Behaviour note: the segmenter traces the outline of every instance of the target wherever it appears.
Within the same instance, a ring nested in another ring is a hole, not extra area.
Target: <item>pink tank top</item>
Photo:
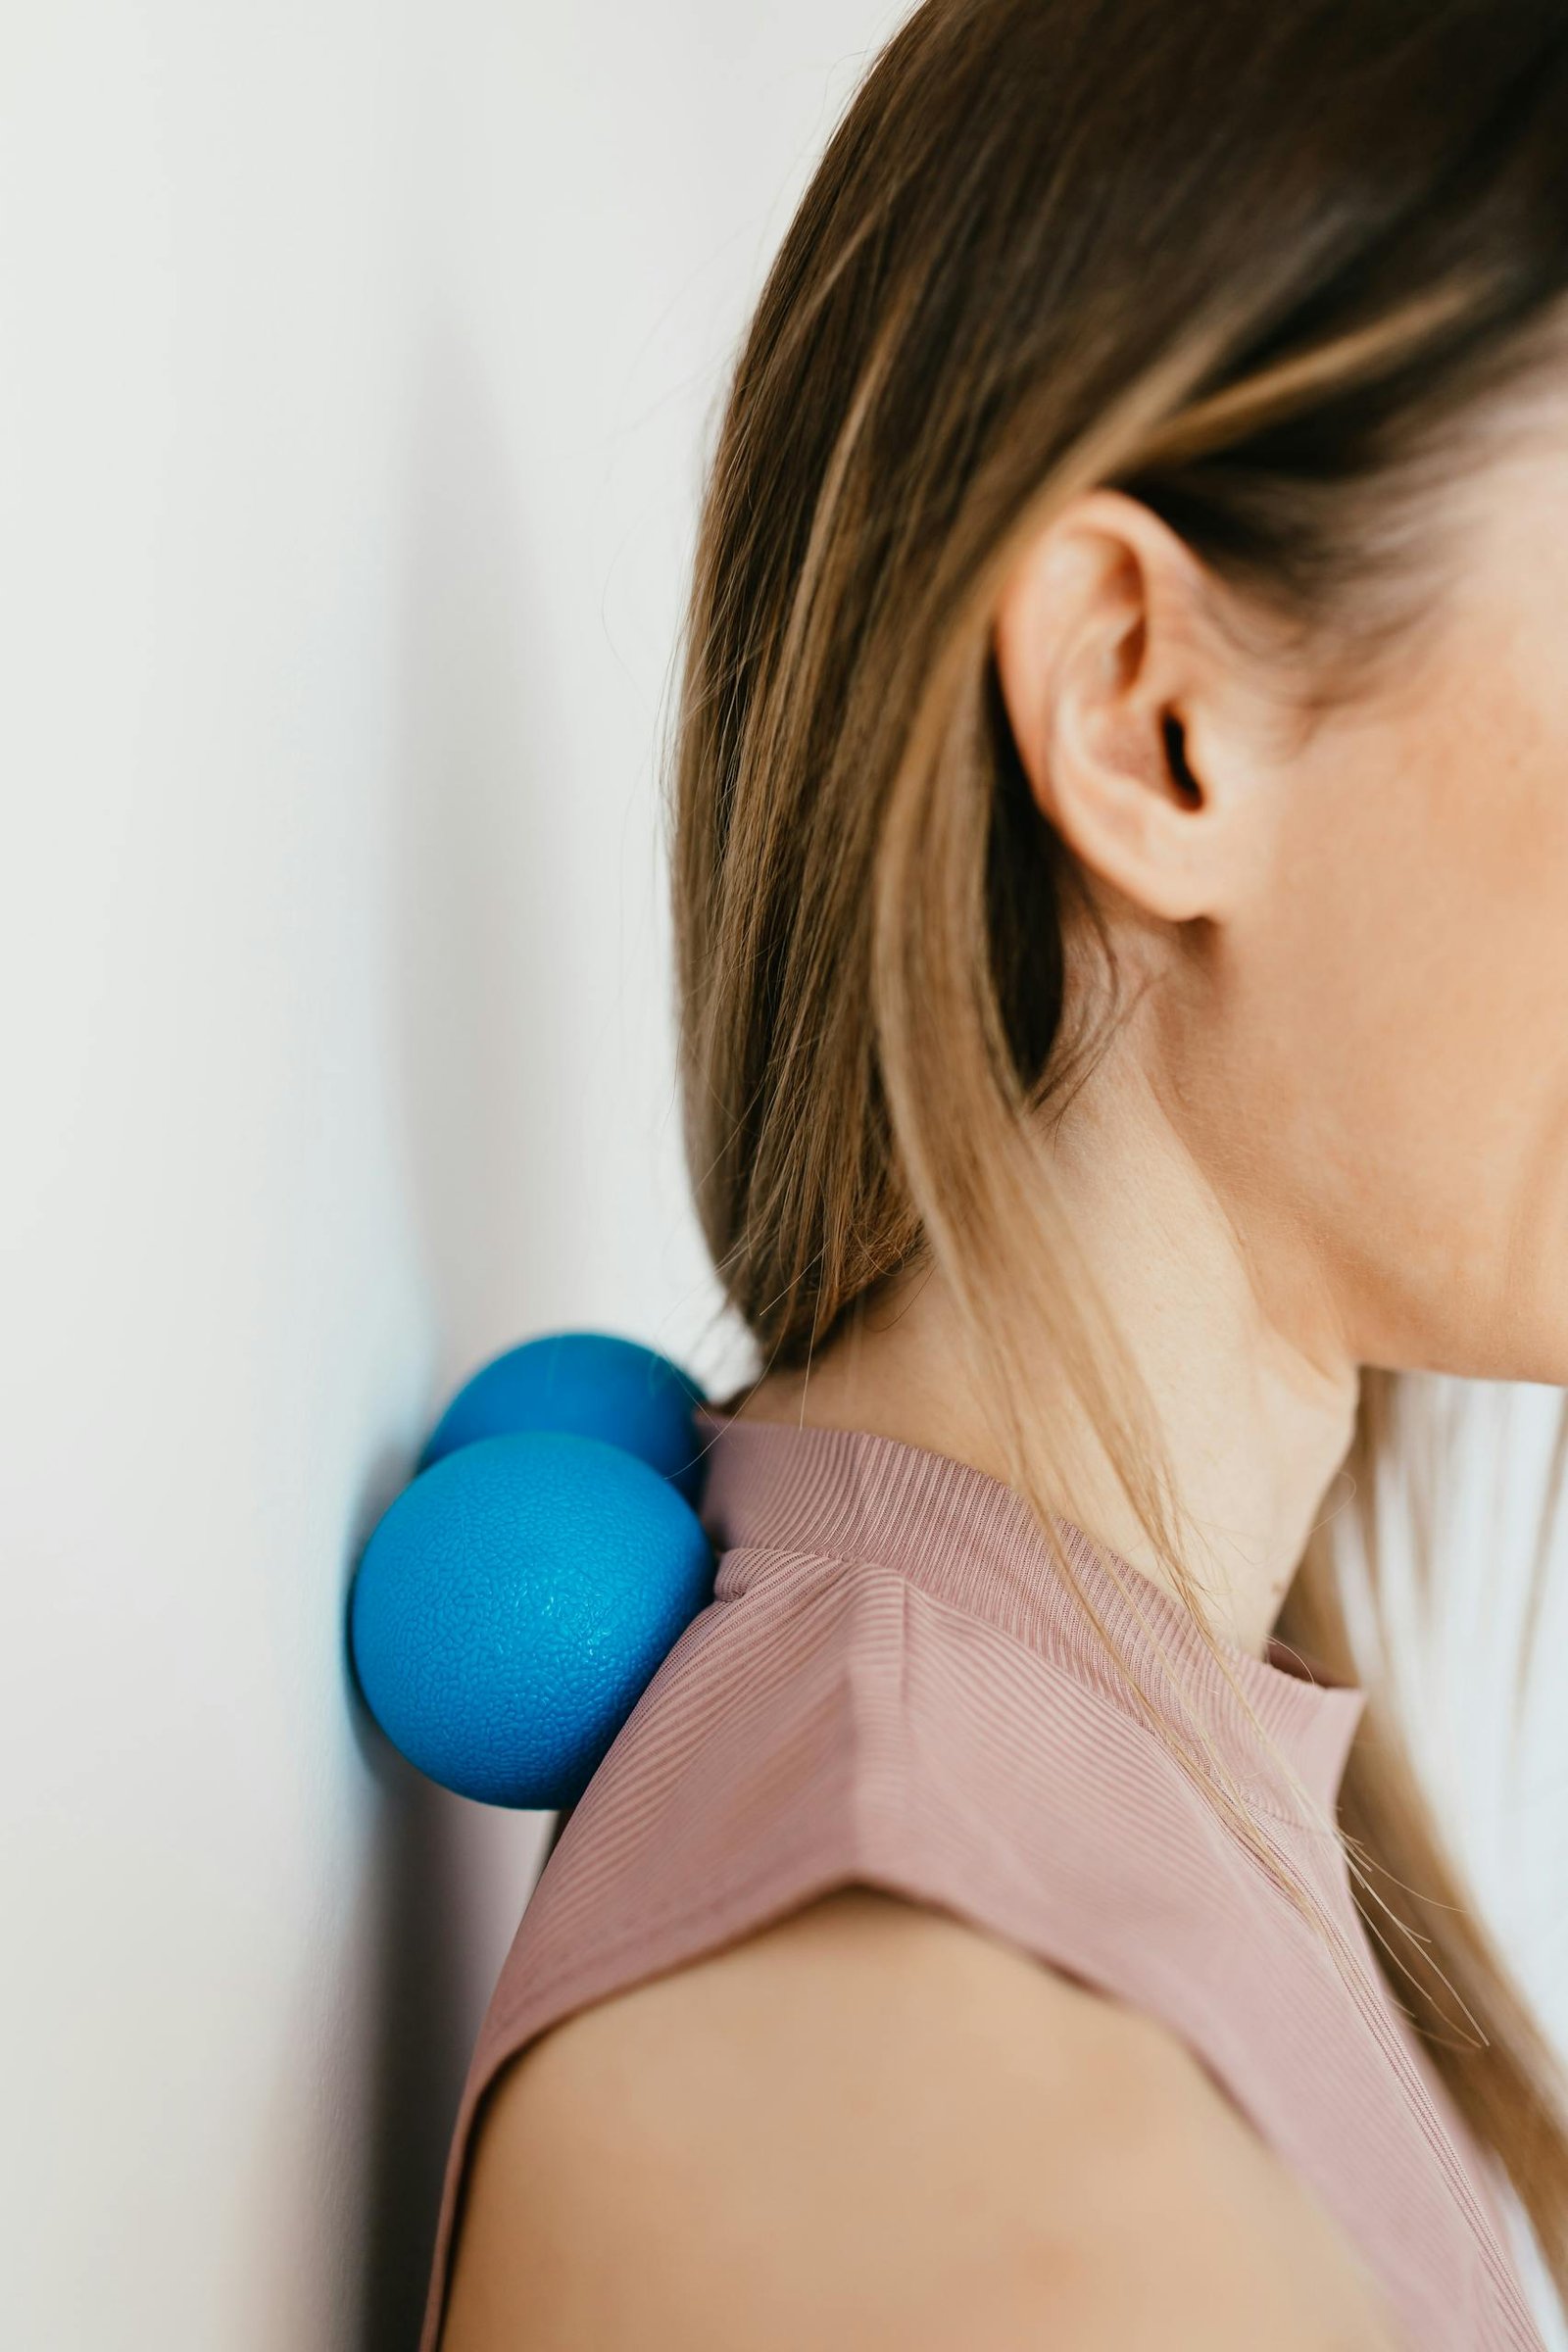
[[[529,1902],[480,2033],[452,2143],[421,2352],[435,2352],[466,2145],[479,2098],[507,2059],[571,2012],[742,1936],[834,1887],[858,1881],[946,1909],[1165,2022],[1358,2246],[1419,2352],[1543,2347],[1513,2265],[1495,2179],[1387,1986],[1354,1905],[1343,1851],[1299,1821],[1287,1788],[1181,1605],[1118,1557],[1115,1565],[1152,1626],[1197,1676],[1210,1729],[1281,1846],[1302,1865],[1349,1935],[1358,1965],[1348,1985],[1298,1915],[1202,1801],[1122,1693],[1018,1494],[974,1468],[927,1449],[863,1432],[734,1420],[704,1412],[710,1466],[702,1515],[720,1554],[715,1596],[667,1656],[567,1823]],[[1267,1659],[1226,1652],[1261,1721],[1331,1814],[1366,1695],[1272,1643]],[[1152,1665],[1157,1655],[1092,1539],[1059,1523],[1074,1567],[1130,1656]]]

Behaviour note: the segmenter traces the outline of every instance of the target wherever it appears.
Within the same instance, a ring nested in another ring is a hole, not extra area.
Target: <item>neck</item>
[[[1187,1560],[1204,1591],[1210,1631],[1252,1655],[1262,1656],[1294,1572],[1351,1439],[1358,1383],[1355,1365],[1336,1344],[1332,1316],[1287,1218],[1270,1221],[1254,1203],[1244,1229],[1234,1196],[1224,1201],[1137,1074],[1123,1066],[1117,1079],[1087,1085],[1054,1132],[1045,1168],[1068,1211],[1087,1264],[1142,1375],[1198,1553]],[[952,1370],[962,1360],[956,1303],[939,1267],[906,1271],[803,1372],[769,1374],[748,1393],[740,1416],[866,1429],[958,1458],[1000,1479],[1008,1475],[983,1403]],[[1029,1377],[1030,1426],[1050,1431],[1082,1467],[1061,1512],[1179,1599],[1179,1595],[1057,1367],[1045,1357]]]

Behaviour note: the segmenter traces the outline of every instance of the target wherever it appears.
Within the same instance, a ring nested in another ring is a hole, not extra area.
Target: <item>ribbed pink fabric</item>
[[[862,1432],[740,1421],[703,1415],[710,1456],[702,1515],[721,1554],[715,1598],[669,1653],[566,1826],[530,1901],[483,2025],[454,2135],[422,2345],[434,2352],[466,2139],[479,2097],[505,2060],[572,2011],[731,1941],[837,1886],[859,1881],[945,1908],[1166,2022],[1364,2253],[1413,2349],[1463,2352],[1543,2345],[1518,2282],[1489,2171],[1375,1964],[1339,1846],[1307,1826],[1184,1608],[1121,1559],[1113,1566],[1199,1692],[1209,1729],[1281,1847],[1303,1866],[1348,1936],[1356,1960],[1348,1984],[1301,1920],[1173,1764],[1124,1695],[1018,1495],[947,1455]],[[1331,1814],[1364,1699],[1272,1644],[1267,1660],[1226,1652],[1267,1730]],[[1100,1545],[1062,1521],[1070,1561],[1130,1655],[1157,1676],[1157,1652]]]

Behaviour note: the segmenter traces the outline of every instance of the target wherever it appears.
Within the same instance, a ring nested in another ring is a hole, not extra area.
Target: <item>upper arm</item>
[[[858,1890],[833,1898],[738,1947],[582,2013],[513,2065],[487,2104],[471,2168],[441,2352],[845,2352],[896,2345],[903,2352],[1003,2352],[1047,2341],[1066,2352],[1184,2351],[1385,2352],[1362,2273],[1337,2232],[1164,2029],[939,1916]]]

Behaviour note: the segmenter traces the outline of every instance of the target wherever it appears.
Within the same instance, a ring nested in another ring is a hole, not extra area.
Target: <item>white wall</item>
[[[395,1768],[348,1708],[339,1627],[348,1565],[441,1395],[485,1350],[560,1321],[603,1323],[688,1352],[712,1377],[727,1358],[678,1171],[651,760],[706,415],[761,258],[870,21],[856,5],[549,9],[473,0],[276,0],[265,10],[180,0],[16,0],[0,36],[0,1002],[5,1005],[3,1681],[5,1936],[0,1941],[5,2340],[33,2352],[391,2352],[410,2340],[448,2116],[472,2030],[527,1883],[538,1827],[448,1802]]]
[[[34,2352],[393,2352],[410,2341],[449,2111],[474,2024],[532,1870],[539,1827],[447,1801],[396,1767],[348,1707],[339,1627],[348,1567],[441,1396],[483,1352],[560,1321],[602,1323],[668,1346],[715,1381],[734,1367],[685,1202],[670,1079],[663,907],[652,767],[706,425],[749,295],[860,57],[897,13],[859,0],[685,0],[578,11],[479,0],[276,0],[266,10],[181,0],[14,0],[0,42],[0,996],[5,1024],[3,1521],[3,2255],[6,2340]],[[1537,1822],[1532,1855],[1561,1857],[1560,1813]]]

